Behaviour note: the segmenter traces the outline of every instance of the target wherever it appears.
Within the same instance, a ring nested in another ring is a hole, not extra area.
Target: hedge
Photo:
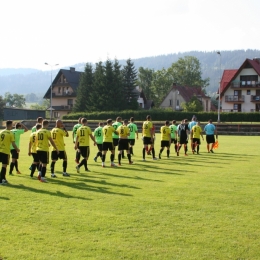
[[[109,118],[114,119],[119,116],[123,118],[129,119],[130,117],[134,117],[136,121],[141,121],[145,119],[147,115],[151,115],[152,120],[156,121],[173,120],[179,121],[183,119],[191,120],[192,116],[194,115],[201,121],[207,121],[211,118],[215,123],[218,118],[218,112],[186,112],[174,111],[162,109],[153,109],[149,110],[138,110],[130,111],[132,110],[120,111],[115,111],[93,112],[89,113],[87,112],[73,113],[63,116],[63,120],[76,120],[80,117],[84,117],[90,120],[106,120]],[[220,122],[260,122],[260,113],[237,113],[232,112],[228,113],[220,113]]]

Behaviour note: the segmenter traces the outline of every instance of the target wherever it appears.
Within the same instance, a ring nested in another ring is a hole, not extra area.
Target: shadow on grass
[[[63,193],[59,191],[55,192],[51,192],[47,190],[38,189],[22,185],[22,184],[17,185],[8,183],[10,184],[6,185],[9,188],[19,189],[23,190],[27,190],[32,192],[45,194],[47,195],[56,196],[64,198],[72,198],[86,200],[93,200],[91,199],[85,198],[83,197],[75,196],[68,194]],[[45,185],[45,183],[42,184]],[[47,183],[46,185],[48,185]]]
[[[10,200],[10,198],[6,197],[1,197],[0,195],[0,199],[5,200]]]

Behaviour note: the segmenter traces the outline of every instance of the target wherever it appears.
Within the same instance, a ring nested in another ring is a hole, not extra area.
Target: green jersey
[[[32,127],[31,131],[32,133],[36,132],[37,128],[36,130],[36,125]]]
[[[135,139],[135,135],[138,131],[137,125],[134,123],[130,123],[126,126],[128,127],[130,131],[130,135],[129,135],[128,139]]]
[[[112,124],[113,127],[116,131],[118,127],[122,125],[122,123],[120,122],[116,122]],[[117,135],[113,133],[112,136],[113,139],[119,139],[119,135]]]
[[[177,126],[173,124],[169,126],[169,127],[171,131],[171,139],[176,139],[176,136]]]
[[[95,140],[97,144],[102,144],[103,142],[103,134],[102,127],[100,126],[98,127],[94,130],[94,134]]]
[[[81,124],[77,123],[79,124],[74,125],[72,132],[73,138],[74,143],[76,141],[77,133],[78,128],[79,128],[83,125]]]
[[[26,131],[23,129],[12,129],[11,131],[14,135],[15,139],[15,143],[18,148],[19,148],[20,142],[20,135],[24,133]],[[10,149],[14,149],[14,148],[11,143],[10,148]]]

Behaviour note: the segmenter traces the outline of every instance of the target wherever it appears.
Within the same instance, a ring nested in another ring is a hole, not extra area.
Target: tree
[[[23,108],[26,104],[25,103],[25,99],[23,95],[15,94],[12,95],[10,92],[6,92],[8,93],[5,93],[5,98],[4,98],[6,106],[9,107]]]
[[[127,105],[126,109],[137,109],[138,107],[138,103],[137,101],[138,97],[138,93],[136,92],[137,72],[135,69],[134,64],[131,60],[132,59],[129,59],[125,62],[127,63],[124,67],[122,72],[123,78],[123,87],[125,94],[125,99],[124,99]]]
[[[146,68],[140,67],[139,68],[139,72],[138,77],[137,84],[143,91],[147,99],[152,99],[153,94],[152,91],[152,84],[154,76],[154,71],[155,70]]]
[[[172,78],[173,82],[174,82],[180,85],[193,87],[191,86],[199,86],[203,88],[205,91],[205,89],[209,84],[209,78],[204,79],[203,81],[202,76],[201,66],[199,61],[196,57],[190,56],[185,56],[184,58],[180,58],[177,62],[173,63],[169,69],[168,67],[168,71]]]
[[[90,94],[93,90],[93,69],[91,64],[89,63],[87,63],[85,67],[84,73],[82,73],[80,80],[79,86],[77,90],[77,97],[76,102],[73,108],[74,113],[75,112],[79,112],[91,110],[91,104],[89,92]]]
[[[1,95],[0,97],[0,120],[3,120],[4,116],[3,110],[5,106],[5,101]]]
[[[203,107],[201,103],[197,98],[196,96],[193,96],[190,101],[186,103],[182,103],[181,106],[185,112],[198,112],[203,111]]]

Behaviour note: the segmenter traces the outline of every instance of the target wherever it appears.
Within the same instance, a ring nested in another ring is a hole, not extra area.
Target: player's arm
[[[74,149],[77,150],[78,148],[78,141],[79,139],[78,134],[75,141]]]
[[[138,139],[138,130],[137,128],[135,132],[136,134],[136,139]]]
[[[200,134],[201,135],[203,142],[204,140],[204,138],[202,128]]]
[[[31,153],[31,141],[29,141],[28,150],[28,154],[30,157]]]
[[[28,129],[23,123],[20,123],[22,127],[24,130],[25,133],[26,131],[27,133]]]
[[[190,132],[190,140],[193,140],[193,127]]]
[[[73,144],[74,142],[74,138],[76,133],[75,132],[75,127],[74,126],[72,130],[72,134]]]
[[[19,154],[20,150],[15,143],[15,141],[12,141],[12,145],[15,150],[16,150]]]
[[[68,137],[69,135],[68,130],[67,132],[66,128],[64,124],[62,124],[62,127],[66,135],[64,136]]]
[[[95,140],[95,137],[91,134],[89,135],[92,140],[94,143],[95,146],[97,144]]]

